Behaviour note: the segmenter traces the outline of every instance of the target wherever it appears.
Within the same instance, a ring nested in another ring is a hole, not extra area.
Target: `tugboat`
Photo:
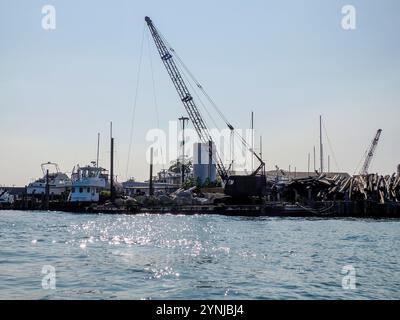
[[[72,190],[70,196],[70,202],[99,202],[100,198],[100,193],[104,190],[109,189],[108,175],[105,169],[97,166],[96,162],[92,162],[92,165],[88,165],[84,167],[77,166],[76,171],[74,167],[72,175]]]
[[[49,185],[49,194],[55,196],[60,196],[68,193],[71,188],[71,179],[64,173],[60,172],[58,164],[50,162],[42,163],[41,167],[43,174],[43,178],[38,179],[27,186],[27,195],[33,196],[38,195],[43,196],[46,192],[46,184],[47,178]],[[50,170],[51,167],[54,170]]]

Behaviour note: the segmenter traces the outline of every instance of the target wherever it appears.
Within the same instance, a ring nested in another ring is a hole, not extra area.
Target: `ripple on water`
[[[62,299],[155,299],[159,298],[232,299],[399,299],[400,283],[398,262],[400,237],[398,232],[399,222],[395,221],[354,220],[350,219],[342,220],[259,218],[249,218],[195,215],[191,216],[161,215],[114,216],[110,215],[83,215],[42,212],[33,213],[2,211],[0,215],[0,280],[2,284],[0,298]],[[50,292],[41,289],[42,268],[45,264],[56,268],[57,289]],[[355,266],[357,281],[357,289],[352,291],[342,290],[343,268],[347,265]]]

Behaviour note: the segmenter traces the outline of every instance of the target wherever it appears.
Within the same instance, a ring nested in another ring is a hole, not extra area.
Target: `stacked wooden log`
[[[380,203],[391,202],[400,202],[400,176],[396,174],[383,176],[378,174],[360,175],[356,175],[351,177],[347,177],[339,175],[329,178],[325,174],[315,177],[311,177],[299,179],[295,179],[288,183],[287,188],[288,192],[293,191],[300,197],[315,200],[372,200]]]

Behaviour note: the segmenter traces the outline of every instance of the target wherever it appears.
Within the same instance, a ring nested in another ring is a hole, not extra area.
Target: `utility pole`
[[[308,172],[307,170],[309,176],[310,174],[310,153],[308,153]]]
[[[261,160],[263,156],[262,151],[263,153],[262,146],[262,136],[260,136],[260,156]]]
[[[185,125],[188,120],[189,122],[189,118],[183,116],[178,119],[178,120],[182,122],[182,154],[181,173],[181,182],[183,186],[185,179],[185,168],[184,164],[185,160]]]
[[[323,157],[323,151],[322,134],[322,117],[320,114],[320,173],[322,173],[324,172]]]
[[[150,172],[149,189],[149,194],[150,196],[154,195],[153,177],[153,148],[151,148],[150,151]]]

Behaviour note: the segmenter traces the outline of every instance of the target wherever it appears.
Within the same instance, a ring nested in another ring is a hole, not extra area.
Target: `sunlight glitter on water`
[[[271,218],[249,218],[196,215],[192,216],[154,215],[124,216],[102,215],[83,215],[42,212],[19,212],[1,211],[0,216],[0,285],[0,298],[26,298],[129,299],[185,298],[202,299],[275,299],[279,298],[294,299],[332,299],[399,298],[400,287],[399,268],[400,221],[287,219]],[[48,293],[41,288],[41,271],[44,264],[54,266],[57,276],[57,289]],[[353,264],[357,271],[357,290],[349,291],[342,288],[342,267]]]

